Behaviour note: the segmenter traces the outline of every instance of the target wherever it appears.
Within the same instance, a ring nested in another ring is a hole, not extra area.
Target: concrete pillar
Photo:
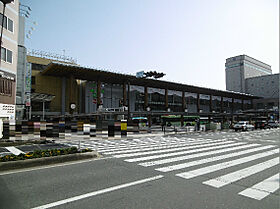
[[[127,91],[126,91],[126,87],[125,89],[125,93],[126,97],[123,98],[126,98],[127,97],[127,102],[123,103],[126,105],[127,105],[128,109],[128,119],[130,119],[130,93],[129,95],[130,89],[130,85],[128,82],[127,87],[128,87]],[[127,94],[126,92],[127,92],[129,93]]]
[[[168,89],[165,89],[165,108],[167,112],[168,106]]]
[[[97,109],[101,104],[101,82],[99,79],[97,82]]]
[[[148,103],[148,88],[146,85],[144,88],[144,96],[145,100],[144,101],[144,105],[145,111],[147,111]]]
[[[61,114],[64,115],[65,115],[66,101],[66,77],[62,77],[61,93]]]
[[[221,113],[225,112],[224,111],[223,101],[223,97],[221,95],[221,106],[220,110],[221,108]]]
[[[244,103],[244,99],[242,99],[242,110],[243,112],[245,108]]]
[[[182,112],[185,112],[186,106],[185,93],[186,92],[182,91]]]
[[[211,114],[213,109],[212,104],[212,95],[210,95],[209,106],[209,111]]]
[[[82,99],[83,90],[81,82],[79,82],[79,102],[78,106],[79,110],[79,113],[82,113],[83,100]]]
[[[235,113],[234,112],[234,98],[232,98],[232,101],[231,114]]]
[[[197,111],[199,114],[200,110],[200,95],[201,94],[197,93]]]
[[[127,106],[127,93],[126,86],[127,84],[125,83],[123,83],[123,105],[126,106]],[[128,89],[130,85],[128,83],[128,85]],[[128,93],[129,95],[129,90]],[[129,108],[129,105],[128,106]]]

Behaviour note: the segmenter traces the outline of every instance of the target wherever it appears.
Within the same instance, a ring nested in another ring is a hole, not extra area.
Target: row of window
[[[12,94],[12,81],[10,80],[5,79],[1,78],[0,79],[0,94],[2,95],[6,95],[11,96]]]
[[[4,15],[4,20],[3,27],[11,32],[15,31],[14,30],[14,25],[13,20],[12,20],[6,16]],[[3,15],[3,14],[0,13],[0,24],[2,27]]]
[[[3,47],[1,49],[1,59],[6,62],[11,63],[12,63],[12,51]]]

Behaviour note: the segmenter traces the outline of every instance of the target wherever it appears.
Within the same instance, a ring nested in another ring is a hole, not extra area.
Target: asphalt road
[[[0,172],[0,208],[6,209],[13,208],[88,208],[130,208],[192,208],[197,209],[212,208],[276,209],[280,208],[279,183],[279,153],[280,129],[272,129],[270,130],[260,130],[249,132],[237,132],[196,133],[184,136],[154,137],[129,140],[104,140],[100,141],[94,140],[82,142],[81,146],[88,147],[98,150],[105,157],[97,160],[83,161],[54,166],[34,168],[30,170],[14,171],[7,173]]]

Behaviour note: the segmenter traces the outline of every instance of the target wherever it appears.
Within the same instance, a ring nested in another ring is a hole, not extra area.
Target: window
[[[6,61],[6,49],[2,47],[1,50],[1,59],[5,61]]]
[[[1,58],[2,60],[7,62],[12,63],[12,51],[7,49],[3,47],[1,49]]]
[[[32,76],[31,79],[31,84],[33,85],[37,84],[35,82],[35,76]]]
[[[11,96],[12,94],[12,81],[10,80],[5,79],[1,78],[0,79],[0,94],[3,95],[7,95]]]
[[[13,21],[10,19],[8,19],[8,30],[12,32],[13,32]]]
[[[14,28],[13,24],[14,26],[13,21],[13,19],[12,21],[9,17],[8,19],[7,16],[4,16],[4,20],[3,27],[11,32],[13,32],[13,26]],[[0,13],[0,24],[2,27],[3,14]]]
[[[12,63],[12,51],[11,51],[7,49],[7,62]]]

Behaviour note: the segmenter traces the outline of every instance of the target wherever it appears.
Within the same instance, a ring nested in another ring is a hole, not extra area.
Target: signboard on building
[[[15,119],[15,105],[9,104],[0,104],[0,118],[7,118],[11,120]]]
[[[141,72],[137,72],[136,75],[137,78],[141,78],[144,77],[144,71],[139,71]]]

